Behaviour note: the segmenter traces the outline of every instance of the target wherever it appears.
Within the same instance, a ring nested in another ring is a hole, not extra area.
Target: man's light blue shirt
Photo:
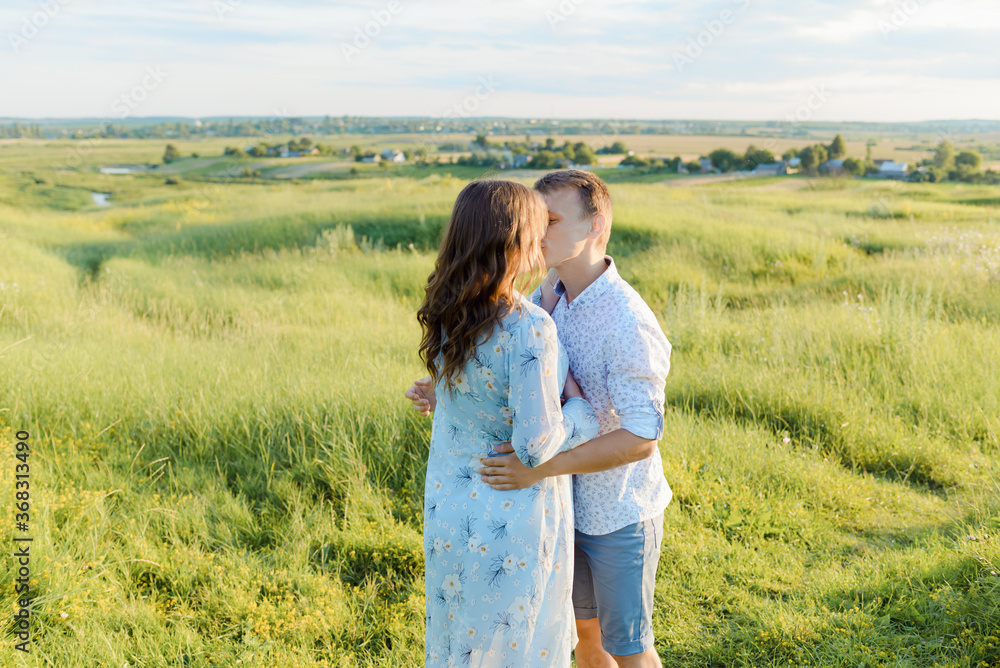
[[[665,381],[669,371],[671,347],[651,310],[641,297],[618,273],[612,258],[606,255],[607,269],[573,301],[567,304],[563,283],[559,280],[554,288],[559,300],[552,314],[558,330],[558,336],[569,357],[570,369],[596,414],[602,435],[621,428],[643,438],[657,440],[662,437]],[[574,475],[574,501],[576,529],[588,535],[602,535],[658,515],[670,503],[672,493],[663,473],[662,460],[658,451],[649,458],[606,471]],[[540,301],[540,290],[536,290],[530,299],[537,305]]]

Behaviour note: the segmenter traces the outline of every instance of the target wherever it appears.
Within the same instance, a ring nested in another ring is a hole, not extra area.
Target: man
[[[655,576],[662,537],[663,512],[673,495],[664,477],[657,442],[662,435],[664,387],[669,367],[670,346],[651,311],[635,290],[620,277],[611,257],[605,254],[612,223],[612,201],[605,185],[595,174],[578,170],[561,170],[547,175],[534,184],[549,208],[550,222],[542,247],[550,274],[531,299],[550,311],[569,358],[572,374],[593,406],[601,426],[598,437],[530,469],[512,454],[486,459],[479,474],[495,490],[528,488],[547,476],[573,474],[576,534],[573,598],[580,641],[575,651],[579,668],[652,667],[662,666],[653,646],[651,622]],[[434,391],[424,379],[406,391],[416,410],[428,414]],[[511,447],[501,444],[496,451],[509,454]]]

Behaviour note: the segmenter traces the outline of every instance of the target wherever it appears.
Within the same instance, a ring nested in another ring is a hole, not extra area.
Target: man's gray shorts
[[[575,554],[573,600],[576,619],[598,619],[601,629],[602,645],[609,654],[620,656],[639,654],[653,647],[652,617],[655,576],[662,540],[663,512],[657,516],[628,526],[608,534],[596,536],[575,532]]]

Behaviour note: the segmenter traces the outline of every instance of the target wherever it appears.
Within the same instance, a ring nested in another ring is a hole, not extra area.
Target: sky
[[[369,116],[866,121],[910,121],[956,119],[1000,119],[1000,2],[996,0],[631,0],[374,0],[285,0],[5,0],[0,7],[0,117],[125,119],[152,116]]]

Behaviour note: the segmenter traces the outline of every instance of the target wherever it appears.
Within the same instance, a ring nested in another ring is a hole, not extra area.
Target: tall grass
[[[411,666],[423,663],[422,490],[430,423],[410,413],[400,394],[419,371],[415,317],[439,232],[462,181],[439,177],[254,184],[189,182],[167,188],[144,177],[123,177],[114,209],[72,208],[48,195],[64,176],[41,185],[9,171],[0,177],[0,362],[0,428],[8,445],[19,428],[32,432],[34,638],[31,656],[16,652],[9,637],[1,649],[3,665],[178,665]],[[616,208],[612,249],[621,270],[652,305],[674,348],[661,453],[674,496],[667,513],[653,624],[665,666],[1000,666],[997,449],[1000,288],[992,266],[997,208],[962,201],[995,197],[997,190],[842,182],[788,191],[748,181],[695,188],[623,183],[612,185]],[[14,562],[0,561],[4,605],[13,606]],[[85,190],[96,175],[72,171],[66,177]],[[5,476],[4,499],[13,499],[12,477]],[[15,533],[8,521],[0,529],[8,543]]]

